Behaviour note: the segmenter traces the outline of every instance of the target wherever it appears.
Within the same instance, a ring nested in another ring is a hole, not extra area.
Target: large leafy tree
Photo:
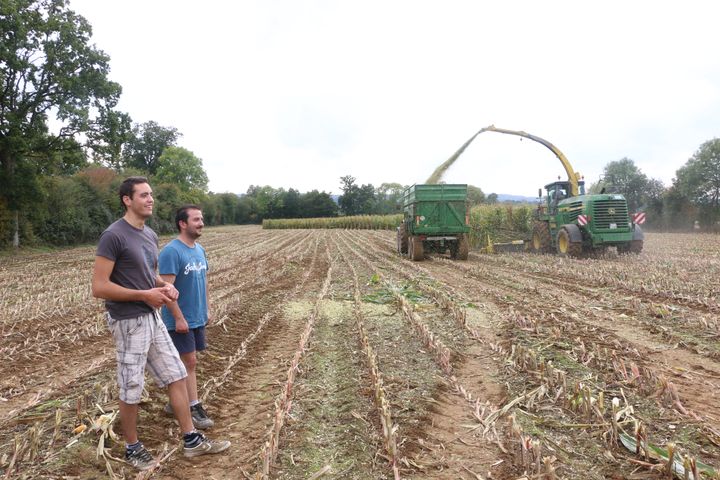
[[[101,111],[98,121],[98,128],[92,131],[88,134],[89,146],[93,160],[97,163],[114,169],[117,171],[121,170],[124,165],[123,149],[127,143],[134,139],[132,128],[132,119],[127,113],[110,110]]]
[[[358,187],[355,183],[356,179],[350,175],[347,175],[340,178],[342,194],[338,200],[340,208],[345,215],[353,215],[357,213],[359,209],[358,205],[357,194]]]
[[[77,142],[68,141],[80,133],[93,131],[99,127],[98,115],[115,107],[122,88],[107,78],[109,70],[109,57],[90,43],[91,26],[85,19],[71,11],[66,0],[0,0],[0,185],[0,199],[14,214],[15,222],[13,244],[19,246],[18,228],[20,211],[29,204],[38,191],[38,163],[52,161],[54,157],[50,152],[78,148]],[[60,125],[52,133],[48,127],[48,122],[54,116]]]
[[[339,199],[339,205],[344,215],[350,215],[369,214],[374,212],[376,202],[375,189],[372,184],[358,186],[355,182],[355,178],[349,175],[341,177],[341,189],[344,193]]]
[[[165,149],[172,146],[175,146],[177,141],[182,135],[175,127],[164,127],[153,121],[149,121],[142,124],[135,124],[132,129],[132,134],[123,149],[123,154],[125,161],[127,167],[135,168],[146,172],[153,175],[157,172],[159,164],[160,157]]]
[[[688,161],[684,166],[677,170],[674,185],[678,192],[700,208],[701,216],[700,221],[706,226],[714,225],[720,218],[720,139],[713,139],[702,144],[698,150]]]
[[[298,190],[291,188],[286,192],[284,192],[282,200],[283,207],[282,214],[282,218],[299,218],[302,216],[301,207],[301,195]]]
[[[607,193],[619,193],[624,195],[627,201],[629,211],[634,212],[647,204],[645,196],[649,181],[647,176],[636,166],[633,160],[626,157],[620,160],[611,162],[605,166],[602,180],[597,183],[592,185],[590,191],[596,193],[603,191]]]
[[[485,203],[486,197],[483,191],[478,187],[472,185],[468,185],[468,203],[472,206],[480,204]]]
[[[202,164],[202,160],[196,156],[191,151],[181,147],[176,147],[172,146],[165,149],[158,159],[155,180],[161,183],[171,183],[176,185],[182,190],[186,191],[195,190],[203,192],[207,192],[208,178]]]
[[[375,213],[382,214],[391,214],[400,212],[402,208],[401,202],[403,193],[406,187],[398,183],[382,183],[376,190],[376,195],[377,205]]]
[[[316,190],[313,190],[302,195],[300,203],[301,207],[301,217],[309,218],[326,217],[332,217],[337,216],[338,206],[332,198],[330,194]]]
[[[246,195],[253,198],[252,206],[254,210],[251,214],[252,220],[258,222],[265,218],[281,218],[284,207],[283,201],[285,192],[284,189],[275,189],[269,186],[257,186],[251,185],[248,189]]]

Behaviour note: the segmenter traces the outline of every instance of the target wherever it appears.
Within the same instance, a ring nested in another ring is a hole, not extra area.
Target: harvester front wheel
[[[551,237],[548,222],[536,221],[533,227],[531,246],[533,252],[538,253],[549,253],[551,250]]]
[[[420,261],[424,259],[424,252],[423,243],[419,236],[409,236],[409,242],[408,249],[411,260],[416,261]]]
[[[458,260],[467,260],[469,252],[469,242],[467,236],[464,234],[460,234],[457,239],[457,244],[451,248],[451,258]]]
[[[408,254],[408,236],[405,224],[403,223],[398,227],[397,232],[397,247],[398,253],[403,254]]]
[[[625,244],[619,245],[617,247],[618,254],[641,254],[643,247],[643,240],[633,240],[630,242]]]
[[[572,242],[570,234],[566,227],[562,227],[558,233],[557,240],[557,253],[563,257],[567,256],[576,258],[581,256],[583,251],[581,242]]]

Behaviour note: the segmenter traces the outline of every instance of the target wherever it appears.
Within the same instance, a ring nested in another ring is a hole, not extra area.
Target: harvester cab
[[[560,202],[572,196],[571,191],[571,184],[567,181],[557,181],[544,186],[547,193],[544,204],[542,204],[542,189],[539,190],[539,198],[541,202],[540,207],[548,212],[556,213]],[[585,195],[585,191],[584,180],[578,180],[578,187],[579,195]]]

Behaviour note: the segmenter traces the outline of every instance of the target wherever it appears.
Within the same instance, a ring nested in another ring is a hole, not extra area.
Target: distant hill
[[[518,195],[504,194],[498,194],[498,201],[502,202],[506,202],[508,201],[512,202],[537,203],[537,197],[530,197]]]

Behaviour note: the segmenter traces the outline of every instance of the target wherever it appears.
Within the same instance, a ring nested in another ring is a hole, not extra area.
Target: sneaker
[[[190,407],[191,415],[194,427],[201,430],[208,429],[214,426],[214,421],[208,417],[207,413],[200,402],[194,406]]]
[[[143,471],[152,468],[157,462],[144,446],[141,445],[140,447],[132,451],[126,451],[125,458],[126,462],[139,470]]]
[[[214,454],[219,453],[229,448],[232,442],[225,440],[211,440],[200,433],[201,441],[194,447],[184,447],[184,457],[194,457],[209,454]]]
[[[174,413],[172,407],[170,403],[166,403],[164,407],[164,412],[169,415],[174,416]]]

